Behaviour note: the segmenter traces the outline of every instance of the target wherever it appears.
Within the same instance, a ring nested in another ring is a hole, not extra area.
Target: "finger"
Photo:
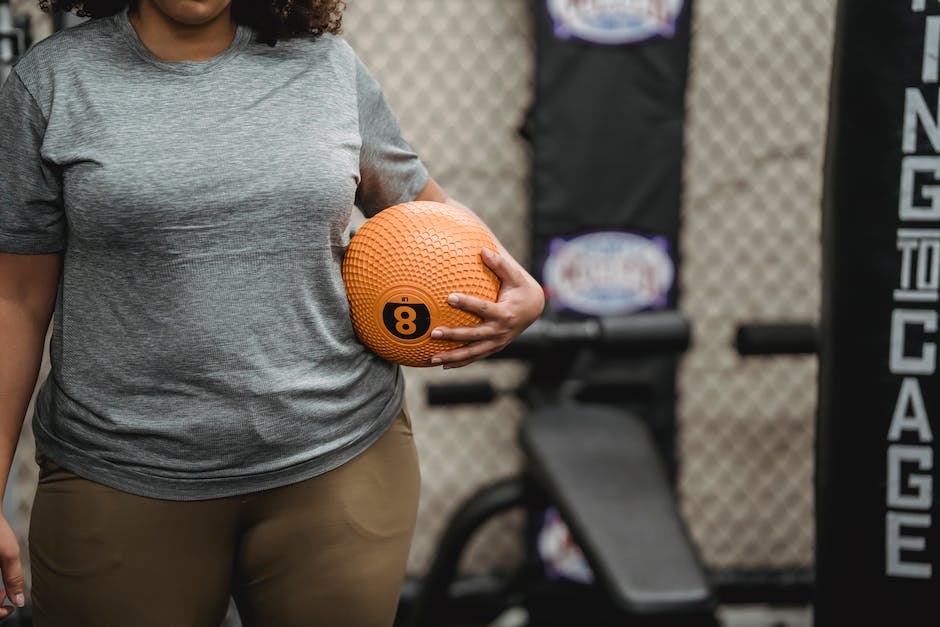
[[[431,338],[436,340],[465,343],[490,340],[495,341],[501,341],[505,334],[492,325],[484,323],[479,325],[471,327],[437,327],[431,333]]]
[[[21,562],[18,553],[0,560],[0,569],[2,569],[2,576],[5,595],[15,606],[20,607],[25,606],[24,583]]]
[[[507,258],[487,248],[483,248],[481,252],[481,256],[485,264],[497,275],[501,282],[514,285],[520,283],[522,279],[522,275],[518,268],[511,264]]]
[[[475,363],[486,356],[486,355],[480,357],[458,361],[449,362],[442,365],[442,369],[444,370],[460,368]]]
[[[499,308],[498,304],[481,298],[464,294],[454,293],[449,295],[447,300],[448,304],[452,306],[473,314],[485,320],[498,318]]]
[[[485,341],[483,342],[474,342],[453,350],[436,354],[432,358],[432,364],[436,365],[441,364],[445,366],[462,362],[476,361],[496,352],[503,346],[493,341]]]
[[[443,369],[450,369],[463,367],[479,361],[488,357],[500,351],[502,347],[498,347],[473,356],[469,358],[461,360],[447,362],[443,365]]]
[[[7,595],[5,590],[0,589],[0,619],[6,618],[14,612],[16,608],[12,605],[3,605],[7,599]]]
[[[444,370],[451,369],[461,368],[476,362],[479,360],[475,359],[473,360],[467,360],[460,362],[449,363],[444,365],[443,368]]]

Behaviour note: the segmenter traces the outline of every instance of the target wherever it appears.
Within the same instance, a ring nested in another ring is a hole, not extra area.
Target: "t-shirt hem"
[[[12,254],[46,254],[65,251],[65,245],[58,239],[54,239],[11,234],[0,230],[0,252]]]
[[[400,386],[396,386],[396,393],[387,405],[377,427],[365,437],[349,445],[306,462],[277,470],[251,475],[243,475],[235,477],[193,478],[170,478],[140,473],[94,457],[49,433],[38,414],[33,417],[33,429],[37,447],[50,460],[81,477],[118,490],[144,497],[176,501],[206,500],[243,495],[282,487],[324,474],[341,466],[364,452],[384,435],[393,423],[404,401],[404,393]]]

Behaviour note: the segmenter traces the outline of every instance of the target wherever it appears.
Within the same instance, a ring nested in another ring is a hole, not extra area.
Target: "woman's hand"
[[[541,286],[507,253],[500,254],[484,249],[481,256],[484,262],[502,281],[496,303],[479,298],[462,294],[452,294],[447,301],[450,305],[481,317],[481,323],[473,327],[436,327],[430,336],[435,339],[465,343],[462,347],[434,355],[431,361],[433,365],[443,365],[444,369],[461,367],[498,352],[511,342],[541,314],[544,306],[544,295]]]
[[[434,355],[431,360],[432,365],[442,365],[445,369],[461,367],[498,352],[512,341],[540,315],[544,306],[544,292],[536,280],[500,246],[499,253],[484,249],[481,255],[484,262],[502,282],[496,303],[479,298],[462,294],[451,294],[447,302],[451,305],[480,317],[481,323],[473,327],[438,327],[432,330],[431,338],[466,344],[459,348]],[[473,211],[451,198],[433,179],[429,179],[426,185],[414,200],[444,203],[461,210],[479,219]]]
[[[17,606],[22,608],[25,604],[23,575],[20,557],[20,547],[14,532],[4,517],[0,516],[0,567],[4,588],[0,593],[0,604],[4,604],[0,609],[0,621],[12,614]],[[7,600],[14,605],[5,605]]]

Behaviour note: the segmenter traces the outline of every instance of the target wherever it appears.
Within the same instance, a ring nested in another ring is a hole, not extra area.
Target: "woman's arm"
[[[484,263],[501,279],[501,286],[496,303],[464,294],[452,294],[448,300],[451,305],[480,317],[483,321],[475,327],[438,327],[432,330],[432,338],[467,343],[460,348],[440,353],[432,357],[432,363],[443,365],[444,369],[461,367],[498,352],[512,341],[541,314],[544,306],[544,294],[540,285],[505,249],[494,236],[498,249],[490,254],[484,250],[482,256]],[[475,215],[470,209],[452,199],[432,178],[415,200],[441,202],[458,208]]]
[[[61,254],[23,255],[0,253],[0,343],[4,348],[0,352],[0,502],[5,491],[11,465],[29,401],[34,389],[40,366],[46,333],[55,304],[61,265]],[[17,607],[25,603],[22,571],[17,538],[0,510],[0,570],[5,590],[0,593],[0,604],[7,597]],[[12,606],[0,607],[0,620],[13,612]]]

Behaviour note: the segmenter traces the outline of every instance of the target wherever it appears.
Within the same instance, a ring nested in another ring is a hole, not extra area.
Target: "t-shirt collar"
[[[125,9],[114,16],[116,28],[121,32],[130,47],[145,61],[161,69],[181,74],[202,74],[213,70],[239,55],[247,46],[251,40],[252,32],[250,28],[244,25],[238,24],[235,36],[229,46],[219,54],[205,61],[184,61],[172,62],[159,59],[141,41],[128,16],[129,8]]]

